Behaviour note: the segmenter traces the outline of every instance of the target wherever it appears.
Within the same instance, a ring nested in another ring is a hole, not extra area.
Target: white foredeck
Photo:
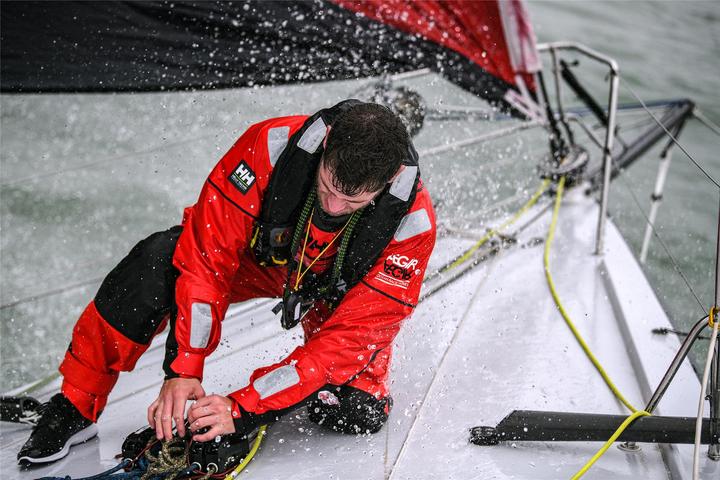
[[[494,425],[514,409],[625,414],[625,408],[615,400],[572,336],[551,300],[543,274],[542,245],[524,246],[533,238],[545,236],[551,212],[547,210],[541,219],[519,236],[518,245],[499,254],[421,304],[397,338],[391,384],[395,405],[388,424],[375,436],[345,436],[325,431],[308,421],[301,409],[272,426],[261,450],[240,478],[285,479],[341,478],[346,479],[488,478],[499,479],[569,478],[600,448],[601,443],[521,443],[479,448],[467,442],[471,426]],[[652,336],[651,328],[671,326],[633,257],[612,223],[608,224],[607,253],[603,258],[593,255],[597,206],[579,192],[570,192],[561,211],[552,258],[552,271],[561,297],[581,332],[625,396],[640,409],[666,368],[679,344],[674,337]],[[158,338],[135,371],[122,376],[100,421],[98,438],[74,449],[68,458],[50,466],[23,471],[15,467],[15,453],[27,436],[28,428],[2,424],[0,465],[5,479],[94,474],[113,465],[124,436],[144,424],[146,406],[154,399],[162,379],[163,338]],[[206,391],[224,393],[242,386],[253,368],[277,360],[302,340],[299,329],[285,333],[269,310],[271,302],[263,301],[235,307],[225,322],[222,343],[206,367]],[[612,447],[584,478],[643,478],[689,478],[692,447],[670,448],[663,454],[658,446],[644,444],[639,453],[627,453]],[[662,414],[693,416],[700,384],[686,362],[659,408]],[[431,265],[436,267],[472,243],[466,239],[446,238],[439,240]],[[706,460],[703,447],[703,479],[718,478],[720,464]],[[40,392],[44,400],[57,388],[57,382]]]

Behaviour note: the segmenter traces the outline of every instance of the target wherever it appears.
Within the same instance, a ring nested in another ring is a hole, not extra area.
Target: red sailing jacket
[[[379,397],[387,395],[386,379],[391,353],[391,345],[403,321],[412,311],[417,302],[426,266],[435,242],[435,217],[429,195],[420,183],[415,200],[391,241],[366,276],[347,293],[332,313],[322,306],[311,310],[302,321],[307,342],[278,363],[258,369],[252,374],[249,385],[229,395],[247,411],[259,414],[288,407],[302,400],[326,384],[340,385],[352,380],[353,385]],[[224,156],[210,174],[195,205],[184,210],[183,228],[172,262],[180,273],[176,286],[177,317],[175,331],[179,351],[169,367],[177,374],[202,379],[204,359],[218,346],[222,322],[229,304],[239,299],[233,297],[233,283],[243,271],[253,272],[261,268],[253,261],[249,246],[254,222],[259,214],[275,161],[289,139],[305,123],[306,115],[271,119],[251,126]],[[287,271],[281,267],[274,267],[276,278],[284,279]],[[282,282],[275,289],[280,296]]]

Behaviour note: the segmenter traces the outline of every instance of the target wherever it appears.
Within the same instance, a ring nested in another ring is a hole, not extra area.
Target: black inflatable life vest
[[[251,246],[256,259],[263,266],[287,265],[291,270],[296,267],[292,249],[292,242],[300,213],[315,184],[316,173],[324,150],[322,143],[327,129],[341,113],[363,102],[356,100],[346,100],[330,108],[321,110],[307,119],[303,125],[288,141],[287,145],[279,156],[263,199],[261,213],[255,224]],[[337,305],[347,291],[359,282],[368,272],[390,242],[401,221],[415,200],[420,177],[417,152],[409,142],[408,154],[403,163],[406,167],[393,183],[388,185],[374,201],[363,210],[350,235],[345,255],[336,278],[331,282],[334,265],[323,274],[303,282],[303,298],[305,302],[326,299],[332,305]]]

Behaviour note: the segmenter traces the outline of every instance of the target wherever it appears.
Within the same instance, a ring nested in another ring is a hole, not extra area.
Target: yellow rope
[[[549,288],[557,307],[576,339],[603,379],[613,393],[627,408],[633,412],[620,426],[603,446],[571,479],[577,480],[599,459],[630,424],[636,419],[642,416],[649,416],[650,414],[643,410],[638,410],[626,400],[609,377],[582,337],[570,318],[561,301],[555,287],[550,270],[549,257],[555,231],[565,183],[565,177],[562,177],[558,183],[554,208],[551,222],[545,244],[544,257],[544,269]]]
[[[231,473],[226,476],[224,480],[234,480],[243,470],[249,463],[257,452],[265,434],[267,426],[263,424],[259,429],[257,436],[249,453],[243,460]]]
[[[445,269],[445,271],[452,269],[466,262],[472,255],[474,253],[492,237],[518,220],[530,207],[534,205],[547,188],[550,181],[546,178],[530,199],[507,221],[495,229],[491,229],[477,242]]]
[[[545,242],[544,259],[544,268],[547,281],[550,291],[559,311],[578,342],[581,346],[605,382],[618,399],[632,412],[636,412],[638,410],[630,404],[619,391],[607,374],[582,337],[570,318],[561,301],[555,287],[550,269],[550,263],[549,259],[560,206],[564,189],[565,177],[562,177],[559,182],[556,197],[550,228]]]
[[[576,480],[583,476],[592,466],[609,448],[625,430],[628,426],[638,418],[644,416],[649,416],[650,414],[645,411],[636,411],[628,417],[602,447],[570,480]]]

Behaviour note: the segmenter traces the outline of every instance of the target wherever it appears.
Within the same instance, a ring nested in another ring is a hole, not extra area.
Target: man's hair
[[[323,163],[334,176],[334,187],[345,195],[352,196],[365,192],[373,192],[382,189],[392,178],[400,167],[404,159],[408,156],[409,138],[406,128],[398,117],[385,107],[374,103],[363,103],[354,106],[338,116],[331,128],[323,158]]]

